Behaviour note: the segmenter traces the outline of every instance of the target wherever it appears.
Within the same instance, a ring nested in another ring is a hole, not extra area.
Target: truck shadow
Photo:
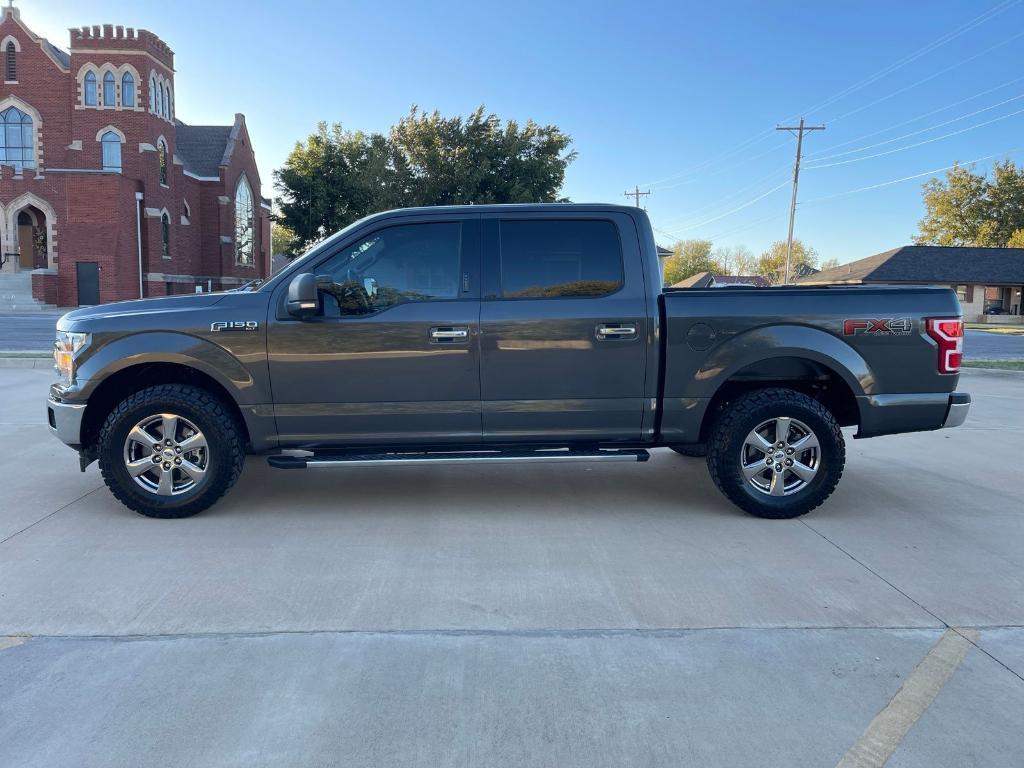
[[[324,468],[300,470],[279,470],[268,467],[263,457],[250,457],[240,480],[228,496],[204,514],[230,515],[289,514],[343,514],[348,510],[419,514],[435,510],[501,514],[522,512],[579,513],[612,512],[626,514],[635,509],[725,517],[746,516],[719,493],[711,481],[703,459],[682,457],[665,449],[653,451],[650,461],[643,463],[590,463],[518,465],[471,465]]]

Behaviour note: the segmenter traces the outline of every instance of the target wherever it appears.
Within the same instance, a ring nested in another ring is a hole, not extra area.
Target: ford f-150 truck
[[[791,518],[817,507],[833,492],[844,468],[844,427],[854,427],[858,438],[958,426],[966,418],[971,396],[957,391],[963,328],[956,294],[947,288],[861,286],[664,289],[650,221],[638,208],[607,205],[547,204],[400,209],[364,218],[316,246],[266,282],[242,291],[148,299],[80,309],[59,319],[54,353],[61,380],[50,389],[47,406],[50,430],[79,452],[81,469],[96,460],[113,495],[134,511],[161,519],[190,516],[210,506],[237,481],[246,454],[265,454],[269,465],[281,469],[458,462],[645,461],[656,446],[705,456],[712,480],[737,506],[759,517]]]

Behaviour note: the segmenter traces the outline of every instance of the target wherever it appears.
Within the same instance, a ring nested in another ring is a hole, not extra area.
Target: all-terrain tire
[[[807,513],[823,503],[833,492],[842,475],[845,462],[845,442],[839,425],[827,408],[807,395],[787,388],[767,388],[750,392],[733,401],[722,411],[712,429],[708,444],[707,463],[712,479],[721,492],[740,508],[757,517],[773,519],[791,519]],[[819,443],[820,463],[817,473],[805,486],[790,495],[772,496],[757,490],[743,475],[741,469],[744,442],[751,431],[767,420],[781,417],[797,418],[812,430]]]
[[[685,444],[669,446],[671,450],[681,455],[689,457],[700,458],[707,456],[707,445],[704,443],[698,443],[694,444]]]
[[[145,516],[166,519],[190,517],[206,509],[223,496],[238,479],[244,463],[245,449],[242,426],[221,400],[202,388],[183,384],[166,384],[146,388],[131,395],[117,405],[107,417],[100,432],[98,458],[102,477],[113,495],[125,506]],[[205,438],[209,450],[205,475],[192,488],[179,494],[162,496],[140,487],[131,476],[125,462],[125,445],[128,434],[141,420],[163,413],[171,413],[185,418],[197,426]]]

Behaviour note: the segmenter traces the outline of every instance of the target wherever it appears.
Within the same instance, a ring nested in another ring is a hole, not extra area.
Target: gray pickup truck
[[[763,518],[792,518],[819,506],[837,486],[846,460],[842,427],[855,427],[857,438],[958,426],[966,419],[971,397],[956,391],[964,330],[955,293],[936,287],[812,287],[664,289],[649,218],[638,208],[606,205],[546,204],[398,209],[364,218],[321,243],[265,283],[245,291],[149,299],[76,310],[59,319],[54,353],[61,380],[50,389],[47,410],[51,431],[79,452],[81,469],[96,460],[113,495],[136,512],[159,518],[189,517],[213,504],[237,481],[246,454],[265,454],[269,465],[280,469],[464,462],[645,461],[656,446],[705,457],[714,483],[740,508]]]

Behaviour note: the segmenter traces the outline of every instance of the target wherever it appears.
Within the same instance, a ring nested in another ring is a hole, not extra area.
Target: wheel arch
[[[153,361],[126,365],[104,378],[90,393],[82,422],[81,435],[83,451],[93,451],[102,426],[107,416],[119,402],[134,393],[155,385],[172,383],[187,384],[201,388],[216,396],[230,411],[242,429],[245,444],[251,444],[249,428],[244,415],[236,400],[225,386],[214,377],[198,368],[181,361]]]
[[[874,391],[875,377],[867,361],[850,346],[833,335],[820,329],[799,325],[777,325],[754,329],[738,335],[717,347],[708,355],[695,377],[706,400],[699,427],[700,440],[705,440],[711,425],[718,414],[730,401],[750,390],[771,387],[785,387],[806,394],[823,403],[843,426],[859,426],[860,414],[857,397]]]

